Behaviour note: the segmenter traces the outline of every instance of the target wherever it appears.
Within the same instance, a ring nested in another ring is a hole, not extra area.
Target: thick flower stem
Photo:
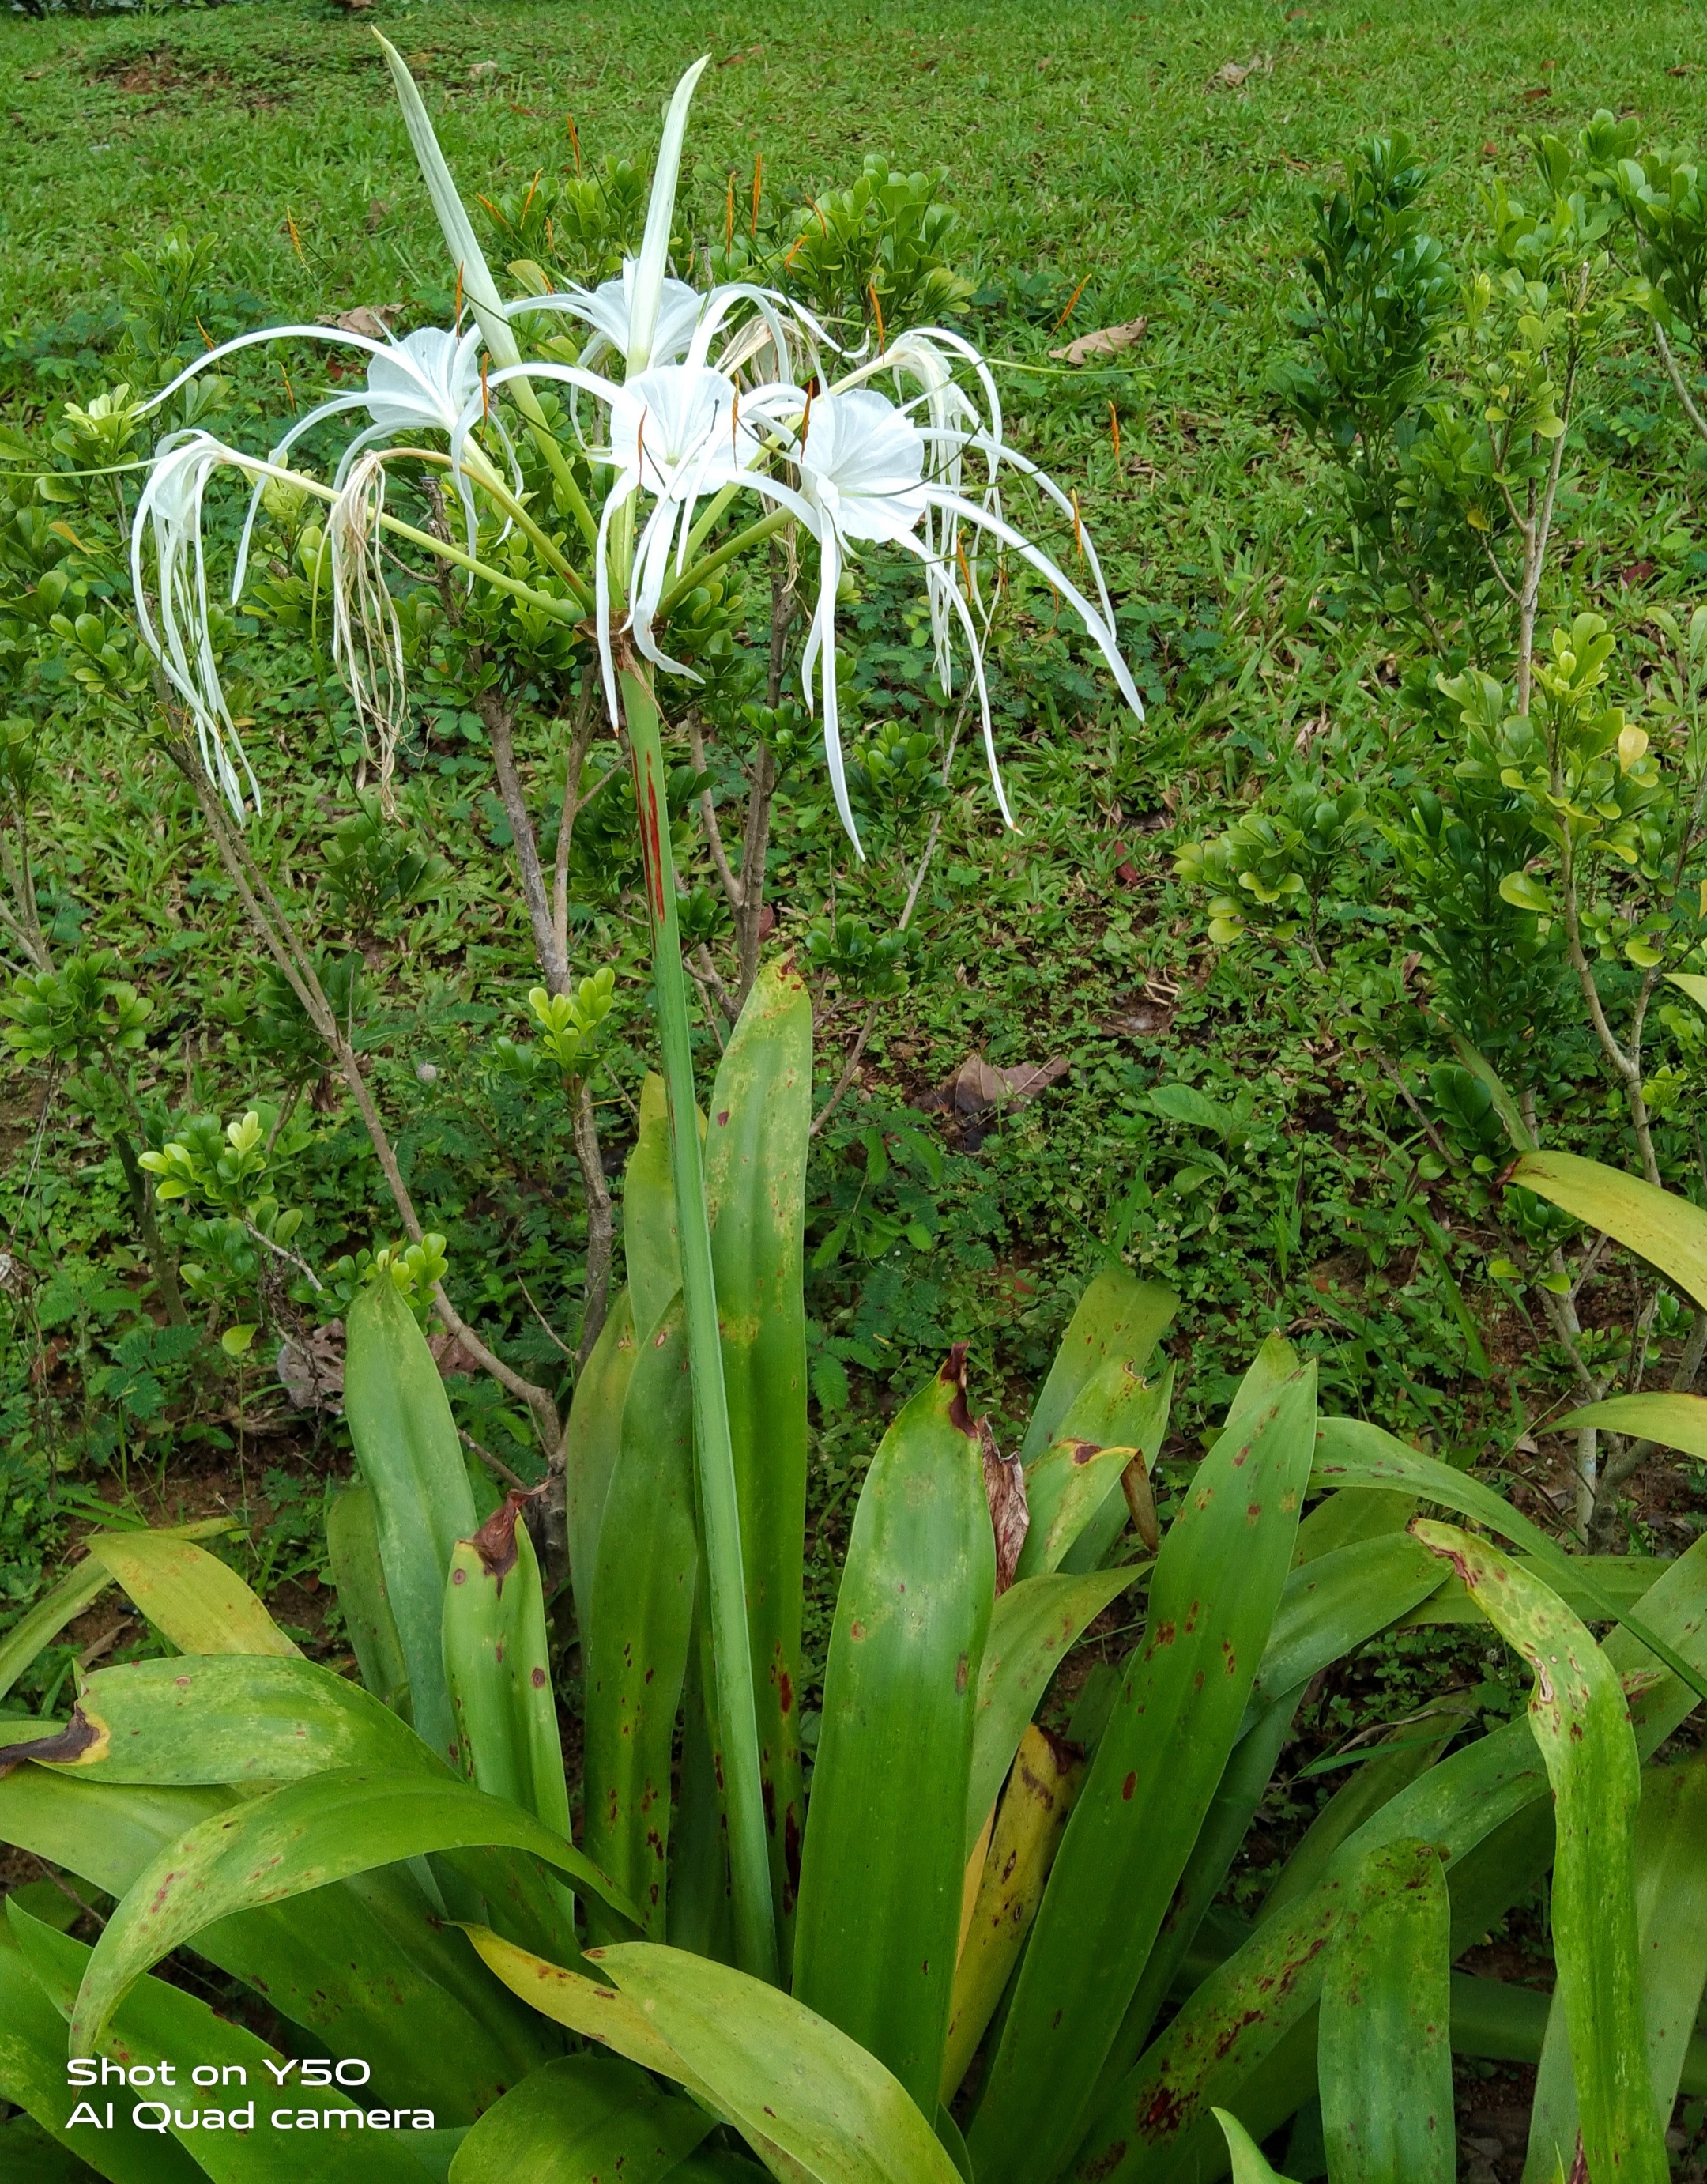
[[[692,1373],[696,1457],[715,1673],[715,1711],[727,1811],[736,1948],[740,1969],[775,1983],[778,1970],[734,1460],[729,1424],[692,1061],[688,1009],[677,916],[664,771],[656,699],[631,663],[620,672],[620,697],[632,760],[653,948],[657,1009],[669,1111],[685,1313]]]

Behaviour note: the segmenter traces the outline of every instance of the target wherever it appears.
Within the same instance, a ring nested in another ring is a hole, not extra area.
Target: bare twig
[[[193,788],[209,831],[247,916],[331,1052],[363,1122],[402,1225],[412,1241],[420,1244],[425,1233],[348,1034],[328,1002],[309,958],[295,943],[288,918],[227,816],[192,744],[182,736],[169,741],[165,749]],[[470,1357],[529,1409],[548,1460],[560,1462],[564,1435],[550,1392],[529,1381],[499,1357],[462,1318],[441,1282],[432,1292],[442,1323]]]
[[[1434,1127],[1404,1082],[1399,1071],[1383,1053],[1376,1052],[1378,1065],[1398,1094],[1426,1136],[1432,1149],[1449,1168],[1458,1165]]]
[[[479,1442],[464,1429],[459,1428],[459,1436],[462,1444],[495,1474],[524,1493],[531,1493],[533,1490],[512,1468]]]
[[[1656,343],[1664,364],[1682,407],[1692,425],[1704,440],[1707,440],[1707,421],[1692,397],[1663,327],[1656,317],[1654,326]]]

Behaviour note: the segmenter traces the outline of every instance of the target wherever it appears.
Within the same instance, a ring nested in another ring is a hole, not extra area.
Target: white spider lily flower
[[[407,685],[401,627],[392,593],[385,580],[381,537],[386,482],[384,459],[371,451],[359,458],[328,514],[326,531],[330,546],[333,599],[333,655],[353,698],[365,745],[370,734],[377,759],[381,808],[389,818],[397,816],[392,786],[397,743],[407,720]]]
[[[625,259],[620,274],[591,290],[577,284],[564,292],[519,299],[507,307],[510,321],[533,313],[555,313],[577,319],[593,331],[581,354],[580,360],[587,370],[597,370],[613,354],[626,362],[636,335],[636,297],[640,264],[636,259]],[[657,365],[676,362],[687,354],[708,299],[687,283],[671,277],[664,280],[654,319],[650,362]]]
[[[332,396],[297,419],[274,445],[270,460],[276,465],[314,429],[331,418],[366,410],[370,422],[343,448],[334,476],[334,488],[341,488],[354,460],[373,443],[400,435],[437,432],[450,433],[481,385],[479,355],[483,333],[476,324],[459,337],[451,329],[425,328],[398,339],[381,340],[325,325],[292,325],[257,330],[220,344],[176,376],[137,413],[156,409],[190,381],[235,353],[284,339],[320,340],[359,349],[369,358],[365,387]],[[260,500],[258,483],[242,533],[231,594],[233,604],[240,598]],[[459,462],[454,473],[472,552],[478,523],[468,482]],[[514,476],[517,474],[514,456],[500,421],[493,421]]]
[[[130,541],[131,582],[141,634],[194,724],[203,763],[236,813],[242,816],[247,794],[259,803],[259,790],[223,692],[210,630],[202,515],[206,487],[219,470],[235,467],[259,485],[270,476],[289,480],[289,472],[241,454],[203,431],[172,434],[161,443],[139,501]],[[143,543],[151,537],[154,548],[157,620],[145,577]]]
[[[984,670],[982,636],[939,539],[919,536],[921,521],[934,511],[989,534],[1039,571],[1073,609],[1109,666],[1123,698],[1141,719],[1143,704],[1119,649],[1111,609],[1097,570],[1101,609],[1093,605],[1054,561],[990,506],[974,504],[930,473],[931,432],[921,431],[902,410],[868,387],[821,394],[790,420],[772,407],[770,422],[783,436],[798,471],[803,522],[820,543],[820,593],[801,665],[808,705],[812,702],[812,670],[818,666],[827,761],[838,815],[857,851],[863,854],[846,787],[835,672],[835,601],[850,544],[865,542],[898,544],[923,563],[931,599],[957,621],[968,642],[987,760],[1003,819],[1014,824],[1001,780]],[[753,478],[755,488],[781,499],[776,482]]]

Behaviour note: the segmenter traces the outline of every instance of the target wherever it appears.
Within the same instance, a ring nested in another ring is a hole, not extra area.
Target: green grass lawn
[[[1538,125],[1569,134],[1603,106],[1637,117],[1649,138],[1688,133],[1699,103],[1697,12],[1673,4],[1602,15],[1496,5],[939,8],[795,12],[782,29],[765,9],[400,7],[385,0],[361,16],[298,5],[8,21],[0,242],[0,358],[8,414],[28,426],[114,376],[108,352],[173,232],[213,241],[197,296],[211,333],[399,304],[407,326],[447,315],[452,286],[370,26],[394,38],[421,81],[464,194],[520,194],[536,174],[615,156],[648,164],[661,103],[687,61],[710,51],[687,142],[683,217],[702,237],[747,214],[757,160],[766,206],[806,202],[878,151],[901,166],[942,164],[976,293],[967,326],[994,356],[1016,441],[1076,486],[1107,555],[1151,714],[1127,737],[1098,688],[1076,722],[1043,683],[1012,694],[1006,756],[1021,831],[1004,838],[970,760],[922,909],[913,999],[878,1024],[866,1089],[915,1104],[976,1047],[998,1064],[1070,1055],[1073,1076],[978,1156],[952,1143],[944,1177],[897,1162],[880,1189],[850,1106],[824,1139],[816,1236],[851,1202],[886,1213],[857,1279],[844,1259],[824,1275],[823,1324],[859,1371],[904,1376],[954,1333],[980,1330],[997,1400],[1046,1358],[1065,1295],[1115,1232],[1188,1295],[1201,1368],[1183,1396],[1187,1418],[1211,1413],[1252,1334],[1277,1317],[1311,1332],[1351,1401],[1509,1461],[1542,1392],[1465,1379],[1460,1306],[1406,1217],[1416,1133],[1379,1068],[1328,1034],[1335,1010],[1379,1011],[1402,933],[1348,943],[1331,1000],[1282,953],[1205,948],[1201,903],[1170,878],[1169,849],[1244,805],[1287,762],[1324,752],[1347,775],[1383,777],[1396,753],[1389,631],[1335,605],[1336,517],[1324,463],[1264,390],[1269,363],[1287,348],[1312,186],[1330,187],[1360,133],[1404,128],[1436,167],[1430,226],[1460,250],[1496,178],[1521,190]],[[161,769],[90,710],[75,716],[77,754],[54,818],[72,926],[115,947],[186,1021],[250,969],[220,885],[190,884],[213,943],[159,901],[192,869],[194,833]],[[1651,415],[1638,447],[1593,441],[1571,504],[1578,590],[1624,608],[1688,589],[1695,471],[1676,421]],[[1195,1140],[1141,1109],[1144,1087],[1165,1078],[1260,1092],[1237,1185],[1194,1198],[1167,1185]],[[434,974],[442,1006],[513,1006],[514,908],[487,886]],[[187,1038],[178,1096],[228,1109],[255,1078],[219,1024]],[[1582,1046],[1560,1061],[1557,1096],[1586,1143],[1608,1143],[1604,1079]],[[394,966],[392,994],[414,1031],[374,1034],[401,1101],[419,1101],[408,1053],[427,1022],[420,983]],[[1656,366],[1637,329],[1609,364],[1601,406],[1663,409]],[[837,884],[816,836],[774,875],[791,914],[811,915]],[[1050,362],[1070,336],[1143,317],[1145,335],[1104,370]],[[1504,1294],[1483,1287],[1472,1300],[1499,1367],[1536,1351]],[[259,362],[244,377],[256,436],[303,392]],[[61,1106],[32,1178],[96,1156]],[[325,816],[286,766],[283,855]],[[472,811],[453,769],[434,825],[453,856]],[[899,855],[868,882],[892,916],[906,877]],[[831,1004],[820,1030],[823,1069],[857,1014]],[[10,1109],[21,1178],[31,1095]],[[913,1223],[935,1252],[879,1249]]]

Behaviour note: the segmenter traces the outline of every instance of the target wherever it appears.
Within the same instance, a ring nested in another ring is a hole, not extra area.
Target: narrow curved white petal
[[[660,315],[676,197],[688,112],[693,91],[710,58],[707,54],[691,66],[680,80],[666,110],[634,286],[626,360],[631,375],[645,369],[652,361]]]
[[[583,350],[581,361],[591,370],[613,352],[626,359],[631,344],[637,260],[626,259],[620,276],[601,283],[596,290],[574,286],[566,291],[519,299],[507,307],[512,322],[531,313],[555,313],[579,320],[592,329],[593,337]],[[687,354],[703,313],[719,292],[705,296],[686,283],[672,277],[664,280],[653,338],[651,360],[654,364],[671,363]]]

